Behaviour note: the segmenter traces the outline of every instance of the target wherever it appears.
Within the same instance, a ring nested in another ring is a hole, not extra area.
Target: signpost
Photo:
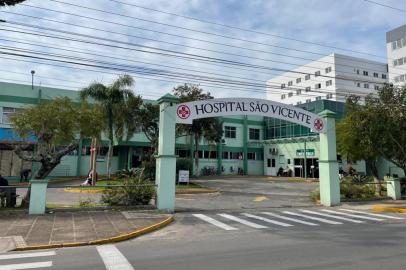
[[[189,184],[189,170],[179,170],[178,177],[178,182],[181,183],[185,183]]]
[[[305,156],[309,157],[311,156],[315,156],[315,149],[306,149],[306,152],[305,149],[297,149],[296,152],[296,156]]]

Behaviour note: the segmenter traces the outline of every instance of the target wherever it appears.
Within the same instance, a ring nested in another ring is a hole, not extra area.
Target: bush
[[[119,187],[111,187],[104,190],[101,201],[112,206],[127,206],[144,205],[148,205],[155,194],[155,186],[148,180],[143,178],[143,172],[141,171],[138,176],[128,178],[124,178],[122,182],[123,185]]]
[[[311,201],[315,202],[320,201],[320,189],[318,188],[314,189],[316,190],[311,191],[310,196]]]
[[[193,164],[192,160],[191,160],[187,158],[178,158],[176,162],[176,173],[178,173],[180,169],[181,170],[187,170],[191,172],[192,172],[193,168]]]

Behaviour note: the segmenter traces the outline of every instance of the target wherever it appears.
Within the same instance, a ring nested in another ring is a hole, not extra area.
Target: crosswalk
[[[0,270],[12,270],[33,269],[40,269],[52,267],[53,263],[49,258],[56,255],[55,251],[47,251],[43,252],[38,252],[20,253],[8,254],[0,255]]]
[[[399,220],[406,219],[406,217],[391,215],[374,213],[366,211],[362,211],[342,208],[333,210],[327,209],[301,209],[285,211],[284,210],[272,212],[246,213],[236,213],[192,214],[193,217],[214,228],[217,228],[228,231],[235,231],[241,228],[268,229],[285,227],[304,226],[311,226],[315,227],[323,225],[328,225],[363,224],[369,222],[380,222],[390,220]]]

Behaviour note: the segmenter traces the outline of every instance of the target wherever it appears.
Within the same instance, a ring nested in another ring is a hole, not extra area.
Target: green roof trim
[[[175,96],[171,94],[168,93],[166,94],[157,100],[158,104],[160,104],[166,102],[179,103],[179,98],[178,98]]]

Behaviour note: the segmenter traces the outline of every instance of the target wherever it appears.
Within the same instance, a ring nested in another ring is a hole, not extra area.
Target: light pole
[[[35,70],[31,70],[32,80],[32,90],[34,90],[34,78]]]

